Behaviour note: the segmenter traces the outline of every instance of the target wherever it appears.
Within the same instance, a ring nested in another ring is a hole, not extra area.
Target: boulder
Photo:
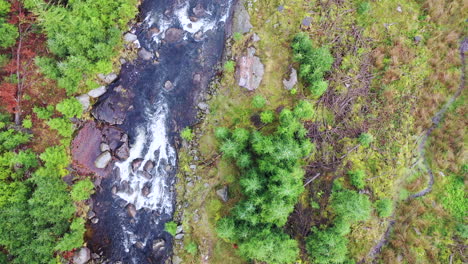
[[[98,74],[98,78],[102,81],[107,84],[111,84],[113,82],[118,78],[117,74],[113,73],[111,73],[106,75],[102,74]]]
[[[109,151],[106,151],[97,157],[94,163],[97,169],[102,169],[106,168],[108,164],[109,164],[112,159],[112,157]]]
[[[209,109],[209,105],[203,102],[201,102],[197,105],[200,110],[205,111]]]
[[[238,32],[243,34],[249,32],[253,26],[250,22],[250,16],[245,7],[243,1],[237,1],[237,2],[234,8],[234,14],[232,22],[232,32]]]
[[[137,213],[137,211],[134,205],[130,203],[130,205],[129,203],[126,207],[127,212],[130,217],[135,218],[135,217]]]
[[[175,237],[176,240],[180,240],[183,239],[184,235],[185,234],[180,233],[182,234],[177,234]]]
[[[110,149],[109,145],[105,143],[101,143],[100,145],[100,149],[102,152],[109,151],[110,151]]]
[[[166,245],[166,241],[163,240],[165,239],[159,238],[161,239],[157,239],[153,241],[153,247],[152,245],[153,253],[157,254],[158,252],[159,254],[159,252],[164,250],[164,246]]]
[[[227,202],[228,200],[228,188],[229,187],[225,186],[223,188],[216,190],[216,194],[220,197],[222,201]]]
[[[108,91],[109,95],[104,100],[100,100],[94,105],[93,109],[92,114],[96,119],[101,121],[106,122],[112,125],[118,125],[123,124],[127,113],[129,111],[133,108],[132,103],[134,95],[131,91],[126,89],[120,85],[115,87],[110,91]]]
[[[154,54],[150,52],[144,48],[143,48],[138,51],[138,56],[144,60],[149,60],[153,59]]]
[[[144,167],[144,171],[149,172],[151,172],[153,170],[154,166],[154,162],[150,160],[149,160],[145,163]]]
[[[296,85],[298,81],[297,72],[293,67],[291,70],[291,72],[289,78],[289,80],[285,79],[283,79],[283,84],[286,90],[291,90]]]
[[[122,161],[128,159],[130,155],[130,149],[128,143],[129,142],[124,142],[121,146],[116,149],[114,154],[118,159]]]
[[[82,94],[84,95],[77,96],[76,98],[81,104],[83,108],[83,111],[87,111],[90,107],[90,96],[86,94]]]
[[[73,257],[73,263],[76,264],[84,264],[88,262],[91,258],[91,252],[88,248],[84,247],[77,251],[76,251]]]
[[[251,38],[252,42],[254,43],[260,41],[260,37],[255,33],[254,33]]]
[[[253,56],[252,54],[247,54],[246,56],[242,56],[238,58],[237,63],[236,74],[236,78],[238,85],[252,91],[258,88],[263,78],[264,72],[264,66],[261,62],[259,57]],[[250,53],[253,51],[250,49]]]
[[[127,42],[133,42],[138,39],[136,35],[132,33],[129,32],[125,34],[124,37],[124,41]]]
[[[149,187],[145,185],[142,189],[141,192],[141,194],[145,197],[147,197],[150,193],[150,189]]]
[[[168,91],[172,90],[174,87],[174,86],[172,82],[168,80],[169,81],[166,81],[164,85],[164,89]]]
[[[138,169],[141,165],[143,161],[143,159],[141,158],[136,158],[138,159],[134,159],[131,164],[132,165],[132,169],[134,172],[138,170]]]
[[[101,96],[107,91],[106,86],[101,86],[88,92],[88,95],[93,98],[96,98]]]
[[[166,30],[165,36],[165,40],[169,43],[173,43],[178,42],[182,40],[184,36],[184,30],[176,28],[168,28],[170,29]]]

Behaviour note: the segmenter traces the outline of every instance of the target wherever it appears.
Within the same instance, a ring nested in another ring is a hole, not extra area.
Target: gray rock
[[[122,145],[115,150],[115,155],[118,159],[122,161],[127,159],[128,158],[130,154],[129,155],[130,150],[128,144],[128,142],[124,142]]]
[[[88,248],[84,247],[82,248],[76,252],[75,253],[73,257],[73,263],[76,264],[84,264],[88,262],[91,258],[91,252]]]
[[[296,85],[298,81],[297,72],[293,67],[290,74],[289,80],[285,79],[283,79],[283,84],[286,90],[291,90]]]
[[[260,41],[260,37],[255,33],[254,33],[251,38],[252,42],[254,43]]]
[[[194,15],[199,18],[200,18],[206,15],[206,12],[202,5],[203,4],[198,3],[192,10]]]
[[[183,239],[184,235],[185,234],[180,233],[182,234],[177,234],[175,237],[176,240],[180,240]]]
[[[96,98],[102,96],[107,90],[106,86],[101,86],[88,92],[88,95],[93,98]]]
[[[415,36],[414,39],[415,42],[418,43],[422,40],[422,37],[418,35],[419,36]]]
[[[130,217],[135,218],[135,217],[137,213],[137,211],[134,205],[130,203],[130,205],[129,203],[126,207],[127,212]]]
[[[193,38],[197,41],[199,41],[203,39],[203,31],[199,30],[201,31],[196,32],[193,36]]]
[[[101,153],[96,159],[94,163],[96,167],[97,168],[102,169],[106,168],[108,164],[109,164],[112,159],[112,157],[109,151],[104,151],[106,152]]]
[[[99,222],[99,218],[95,217],[96,218],[91,219],[91,221],[93,224],[97,224]]]
[[[134,94],[120,85],[115,87],[109,92],[110,94],[103,100],[98,101],[98,103],[93,106],[92,114],[97,120],[106,122],[112,125],[119,125],[123,123],[128,112],[133,107],[132,103],[133,103]]]
[[[176,28],[170,28],[166,31],[165,36],[164,40],[165,39],[168,43],[173,43],[178,42],[182,40],[184,36],[184,30]]]
[[[196,170],[197,166],[193,164],[191,165],[190,166],[191,171],[192,170]]]
[[[111,73],[106,75],[102,74],[98,74],[98,78],[102,80],[104,83],[109,84],[113,82],[118,78],[117,74],[113,73]]]
[[[149,195],[150,191],[149,187],[145,185],[142,189],[141,192],[141,194],[145,197],[147,197]]]
[[[196,106],[199,106],[197,107],[203,111],[205,111],[209,109],[209,105],[203,102],[201,102]]]
[[[138,39],[136,35],[129,32],[130,33],[126,33],[124,36],[124,41],[127,42],[132,42]]]
[[[238,32],[243,34],[249,32],[252,28],[253,27],[251,23],[250,22],[250,16],[245,7],[243,1],[237,1],[235,8],[232,24],[232,32]]]
[[[135,172],[141,165],[143,161],[143,159],[141,158],[136,158],[138,159],[134,159],[131,164],[132,166],[132,170]]]
[[[91,219],[95,217],[96,215],[94,211],[90,210],[91,211],[88,211],[87,215],[88,219]]]
[[[181,225],[177,226],[176,233],[177,234],[179,234],[183,232],[183,227],[184,226]]]
[[[227,202],[229,198],[228,197],[228,188],[229,187],[225,186],[222,188],[217,190],[216,193],[221,199],[222,201]]]
[[[402,12],[402,8],[399,4],[396,9],[398,11],[396,12],[402,13],[403,11]]]
[[[143,48],[138,51],[138,56],[144,60],[149,60],[153,59],[153,53],[150,52],[144,48]]]
[[[238,85],[252,91],[258,88],[263,78],[264,72],[264,66],[261,62],[259,57],[246,55],[248,56],[243,56],[238,59],[237,62],[236,74],[236,78]],[[252,51],[250,49],[250,54]]]
[[[154,241],[152,247],[153,252],[157,253],[158,252],[163,248],[164,248],[165,244],[165,241],[162,239],[158,239]]]
[[[147,172],[151,172],[154,167],[154,165],[155,165],[153,161],[149,160],[145,163],[144,168],[144,170]]]
[[[100,148],[101,152],[110,151],[110,147],[109,145],[105,143],[101,143],[100,146]]]
[[[90,96],[86,94],[82,94],[84,95],[77,96],[76,98],[81,104],[83,108],[83,111],[87,111],[90,107]]]
[[[306,17],[302,20],[301,25],[306,27],[310,27],[312,22],[312,18],[310,17]]]
[[[174,256],[172,260],[172,264],[181,264],[183,260],[179,257],[178,256]]]

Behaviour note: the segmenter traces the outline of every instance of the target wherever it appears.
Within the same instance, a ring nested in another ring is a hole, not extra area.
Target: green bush
[[[166,222],[165,225],[165,231],[172,235],[173,236],[175,236],[177,231],[177,223],[173,222],[175,221],[169,221],[171,222]]]
[[[94,186],[94,184],[88,179],[84,180],[82,180],[75,183],[72,188],[71,193],[70,193],[73,200],[74,201],[82,201],[88,199],[93,192]]]
[[[73,125],[68,119],[64,118],[52,118],[54,119],[50,119],[47,123],[51,128],[57,130],[57,131],[62,137],[67,138],[71,138],[74,132]]]
[[[360,221],[364,221],[370,219],[371,207],[371,203],[367,195],[360,194],[355,191],[345,189],[341,191],[333,192],[331,199],[331,207],[335,214],[340,217],[347,221],[351,224]]]
[[[365,179],[366,175],[364,171],[362,170],[358,170],[354,171],[349,171],[348,173],[351,185],[352,185],[358,189],[360,190],[364,188],[366,184],[365,183]]]
[[[257,95],[253,97],[252,102],[252,106],[255,108],[260,109],[264,107],[265,107],[266,103],[266,99],[262,96],[261,95]]]
[[[190,128],[188,127],[187,127],[183,129],[181,133],[181,137],[187,141],[189,141],[193,140],[194,136],[194,134]]]
[[[230,135],[230,132],[228,128],[221,127],[217,127],[215,130],[215,137],[219,140],[227,139]]]
[[[85,222],[84,219],[80,218],[75,218],[71,224],[70,227],[70,232],[64,235],[64,237],[60,240],[55,248],[55,249],[63,252],[72,250],[78,248],[82,246],[84,242],[84,234],[86,230],[85,226]]]
[[[377,200],[375,203],[375,207],[379,217],[385,218],[391,216],[393,212],[393,207],[392,200],[388,198],[384,198],[384,199]]]
[[[273,122],[274,120],[274,112],[270,110],[266,110],[268,111],[265,111],[260,114],[260,118],[261,122],[265,124],[269,124]]]
[[[60,112],[62,114],[67,118],[72,118],[76,117],[79,118],[82,116],[83,108],[81,104],[76,98],[72,97],[70,98],[64,99],[64,100],[56,105],[56,110]]]
[[[226,61],[224,65],[224,71],[228,73],[233,73],[235,69],[235,62],[230,60],[231,61]]]
[[[30,117],[29,118],[23,119],[22,124],[23,127],[27,129],[28,129],[32,128],[32,124],[33,125],[31,120]]]
[[[313,262],[311,263],[324,264],[329,264],[342,263],[346,260],[347,248],[348,241],[346,237],[336,233],[333,229],[330,228],[325,230],[320,230],[314,229],[311,235],[307,238],[306,243],[306,247],[309,254]]]

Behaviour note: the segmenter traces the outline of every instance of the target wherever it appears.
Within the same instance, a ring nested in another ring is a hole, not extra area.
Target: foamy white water
[[[118,196],[128,202],[135,205],[136,209],[147,208],[158,212],[171,214],[173,209],[174,193],[171,188],[172,182],[169,182],[169,171],[174,169],[176,165],[176,153],[174,148],[169,143],[167,134],[166,121],[168,113],[168,108],[163,97],[155,112],[151,112],[148,108],[146,127],[137,128],[137,135],[134,143],[130,149],[130,157],[126,160],[115,165],[120,169],[121,184],[128,181],[129,189],[117,192]],[[145,170],[145,164],[152,163],[155,168]],[[140,163],[137,167],[133,164]],[[144,187],[146,190],[144,194]]]

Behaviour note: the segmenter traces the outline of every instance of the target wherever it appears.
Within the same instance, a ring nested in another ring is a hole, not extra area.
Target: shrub
[[[366,176],[364,171],[362,170],[358,170],[354,171],[349,171],[348,173],[350,181],[351,184],[358,189],[364,189],[365,185],[365,180],[364,182],[365,176]]]
[[[169,221],[171,222],[166,222],[165,225],[165,231],[172,235],[173,236],[175,236],[177,231],[177,223],[173,222],[175,221]]]
[[[371,208],[371,203],[367,195],[357,193],[356,191],[348,190],[345,189],[337,192],[333,192],[331,199],[331,207],[336,215],[343,218],[343,220],[347,221],[351,224],[355,222],[367,220],[370,218]]]
[[[215,130],[215,137],[219,140],[227,139],[230,135],[230,130],[224,127],[217,127]]]
[[[268,111],[265,111],[260,114],[260,118],[261,122],[265,123],[266,124],[272,123],[274,120],[274,112],[270,110],[266,110]]]
[[[185,248],[188,253],[192,255],[196,255],[198,251],[198,246],[196,242],[193,241],[191,242],[187,245],[186,246]]]
[[[71,138],[74,132],[73,125],[68,119],[64,118],[56,118],[49,120],[47,123],[51,128],[57,130],[58,134],[65,138]]]
[[[374,139],[372,135],[372,134],[367,133],[363,133],[359,136],[358,141],[361,145],[365,147],[369,147],[371,143],[372,143]]]
[[[306,247],[309,254],[313,262],[319,264],[329,264],[342,263],[346,260],[347,248],[348,241],[345,237],[338,234],[331,228],[324,230],[320,230],[314,229],[311,235],[307,238],[306,243]]]
[[[76,98],[72,97],[70,98],[64,99],[64,100],[56,105],[56,110],[63,114],[66,118],[71,118],[75,117],[80,118],[82,114],[83,110],[83,108],[81,104]]]
[[[255,108],[260,109],[264,107],[265,107],[266,103],[266,99],[262,96],[261,95],[257,95],[253,97],[252,102],[252,106]]]
[[[241,40],[243,36],[242,33],[238,32],[235,32],[233,35],[233,39],[237,42]]]
[[[53,114],[54,108],[52,105],[48,105],[47,107],[35,107],[34,106],[33,111],[38,117],[39,118],[45,120],[50,119]]]
[[[315,112],[313,108],[312,104],[306,101],[299,101],[295,108],[293,112],[295,116],[301,120],[309,120],[314,116]]]
[[[391,216],[393,212],[393,207],[392,200],[388,198],[384,198],[384,199],[377,200],[375,203],[375,207],[379,217],[385,218]]]
[[[72,188],[71,193],[70,193],[73,200],[74,201],[82,201],[88,199],[92,193],[94,188],[94,184],[88,179],[84,180],[82,180],[75,183]]]
[[[22,121],[22,126],[27,129],[33,128],[32,127],[32,122],[30,118],[30,117],[27,118]]]
[[[225,72],[229,73],[233,73],[235,69],[235,62],[230,60],[231,61],[226,61],[224,65],[224,68]]]
[[[193,140],[194,136],[194,134],[190,128],[188,127],[187,127],[183,129],[181,133],[181,137],[187,141],[189,141]]]

